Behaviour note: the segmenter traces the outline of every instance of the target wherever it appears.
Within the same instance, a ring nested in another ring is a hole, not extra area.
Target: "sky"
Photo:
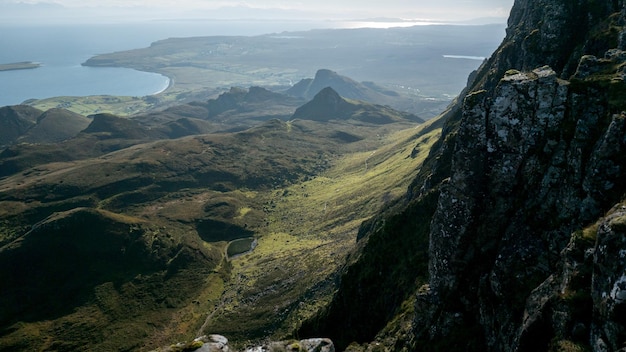
[[[194,18],[234,19],[239,18],[278,19],[342,19],[397,18],[415,20],[446,21],[468,21],[480,18],[497,18],[504,22],[513,4],[513,0],[327,0],[250,0],[236,1],[214,0],[0,0],[0,20],[7,22],[41,21],[42,19],[62,21],[115,18],[128,21],[145,19]]]

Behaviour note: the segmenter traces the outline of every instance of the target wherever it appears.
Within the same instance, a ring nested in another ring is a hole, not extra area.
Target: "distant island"
[[[37,68],[41,66],[41,64],[39,63],[28,61],[23,61],[25,62],[20,62],[4,64],[0,64],[0,72],[3,71],[19,70],[28,69],[33,69]]]

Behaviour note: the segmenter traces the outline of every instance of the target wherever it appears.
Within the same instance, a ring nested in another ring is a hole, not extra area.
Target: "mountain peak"
[[[420,118],[412,114],[398,111],[386,106],[374,104],[353,100],[346,100],[336,91],[330,87],[325,87],[308,103],[298,108],[291,118],[298,119],[319,121],[340,120],[348,120],[350,119],[373,124],[384,124],[403,121],[404,122],[411,121],[421,123],[425,121]]]
[[[331,87],[326,87],[319,92],[311,101],[297,109],[292,118],[321,121],[326,121],[334,119],[341,119],[354,110],[351,104],[344,99]]]
[[[334,106],[338,106],[342,102],[346,102],[334,89],[330,87],[326,87],[319,92],[314,98],[313,101],[324,103]]]
[[[313,98],[322,90],[327,87],[331,87],[342,96],[350,99],[354,99],[370,101],[377,101],[376,96],[381,94],[372,90],[363,84],[357,82],[350,78],[341,75],[334,71],[327,69],[319,69],[316,74],[314,79],[303,79],[286,92],[288,94],[309,99]]]
[[[327,69],[319,69],[316,73],[315,78],[316,80],[335,79],[342,79],[342,77],[334,71]]]

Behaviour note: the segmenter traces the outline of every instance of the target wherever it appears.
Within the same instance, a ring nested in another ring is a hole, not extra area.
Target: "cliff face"
[[[414,263],[414,271],[402,278],[415,281],[413,290],[418,291],[410,334],[393,340],[393,346],[424,350],[480,350],[507,351],[591,347],[596,351],[617,350],[626,342],[626,299],[624,209],[620,204],[626,191],[626,87],[624,74],[626,66],[624,1],[517,0],[512,10],[506,38],[493,56],[479,69],[456,105],[447,113],[441,140],[418,174],[407,195],[406,204],[388,210],[363,228],[363,247],[359,259],[347,269],[337,298],[314,326],[319,331],[332,331],[330,321],[341,316],[344,324],[354,330],[373,328],[360,311],[354,320],[351,311],[367,306],[397,314],[401,305],[385,302],[374,293],[406,288],[384,274],[399,272],[394,263]],[[420,253],[391,252],[408,260],[373,259],[371,253],[387,253],[394,241],[382,241],[378,238],[397,238],[402,242],[421,243],[428,237],[428,270],[413,261],[424,256]],[[429,226],[398,225],[388,220],[402,217],[418,222],[429,219]],[[345,330],[334,337],[339,344],[367,337],[346,335]],[[360,282],[374,282],[375,288],[354,284],[354,277],[358,275]],[[423,276],[428,276],[428,283],[417,290]],[[377,322],[379,330],[387,322]],[[366,269],[377,268],[368,276]]]
[[[445,149],[452,149],[451,159],[440,158],[439,163],[450,169],[448,176],[437,185],[440,194],[429,232],[429,293],[418,296],[415,330],[421,341],[443,341],[455,330],[465,330],[469,324],[479,326],[480,338],[476,343],[477,349],[506,350],[546,349],[561,340],[617,346],[623,342],[614,329],[608,334],[598,333],[592,311],[600,311],[601,299],[595,299],[592,307],[591,297],[598,294],[591,286],[574,288],[588,311],[576,314],[546,307],[545,300],[567,306],[575,303],[563,298],[573,273],[565,273],[558,290],[531,292],[554,275],[557,267],[564,266],[561,253],[573,240],[572,234],[594,222],[623,197],[625,190],[623,180],[626,171],[624,115],[626,87],[623,80],[624,56],[622,38],[624,20],[623,5],[616,2],[517,1],[512,11],[507,37],[489,65],[482,68],[483,79],[470,88],[464,99],[460,114],[450,119],[451,125],[439,155],[446,155]],[[589,247],[589,253],[596,253],[599,247]]]
[[[437,329],[427,332],[431,339],[444,338],[449,330],[463,324],[468,315],[482,327],[487,345],[497,350],[515,350],[526,331],[520,329],[525,308],[530,292],[554,272],[561,252],[567,245],[573,232],[592,223],[621,199],[624,193],[623,179],[626,175],[624,116],[618,107],[611,104],[609,95],[598,87],[598,79],[621,90],[625,89],[619,73],[610,71],[623,65],[623,52],[613,51],[617,56],[602,62],[611,67],[606,77],[588,76],[580,70],[570,81],[559,80],[552,69],[546,66],[527,73],[512,71],[500,81],[493,93],[486,91],[472,92],[465,98],[462,117],[455,138],[450,177],[441,183],[438,204],[431,223],[429,249],[430,298],[442,300],[447,308],[432,315]],[[423,308],[429,311],[430,300]],[[588,322],[580,322],[588,328]]]

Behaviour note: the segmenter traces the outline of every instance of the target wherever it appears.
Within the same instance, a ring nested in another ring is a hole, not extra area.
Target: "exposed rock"
[[[549,345],[558,345],[566,342],[570,344],[586,345],[589,340],[591,321],[592,301],[590,291],[593,267],[593,257],[596,233],[596,225],[584,231],[578,231],[573,234],[567,247],[562,251],[560,260],[553,274],[548,277],[545,281],[532,291],[527,300],[523,321],[516,343],[519,350],[545,350]]]
[[[620,204],[609,214],[599,226],[597,243],[595,248],[593,282],[591,292],[594,306],[591,339],[592,348],[596,351],[615,351],[623,347],[626,342],[626,206]]]
[[[193,341],[202,341],[203,345],[195,351],[202,352],[226,352],[230,351],[230,347],[228,345],[228,339],[224,336],[212,334],[213,335],[204,336],[196,339]]]
[[[443,187],[431,226],[430,239],[430,287],[436,297],[443,297],[454,310],[440,312],[439,323],[431,326],[430,339],[445,338],[466,314],[475,314],[484,328],[487,346],[499,350],[514,350],[520,317],[519,308],[535,284],[544,280],[554,268],[554,259],[567,243],[571,232],[596,218],[625,191],[618,183],[618,179],[626,176],[622,156],[624,152],[624,118],[611,112],[606,96],[580,82],[574,91],[567,81],[559,80],[552,69],[543,67],[528,73],[515,73],[504,77],[492,95],[483,90],[466,96],[451,166],[451,177]],[[583,57],[581,61],[586,78],[604,70],[602,62]],[[480,302],[477,311],[474,303]]]
[[[329,339],[325,338],[314,338],[310,339],[306,339],[298,341],[294,340],[271,342],[263,345],[246,348],[245,352],[280,352],[284,351],[291,352],[334,352],[335,350],[333,342]]]
[[[277,341],[248,347],[243,352],[335,352],[334,344],[330,339],[324,338],[312,338],[298,341],[296,340]],[[154,350],[154,352],[171,352],[184,351],[189,352],[193,351],[198,352],[226,352],[233,351],[228,344],[228,339],[224,336],[212,334],[214,335],[203,336],[199,337],[188,343],[180,343],[160,349]]]
[[[300,340],[300,344],[303,349],[308,352],[335,352],[334,346],[331,340],[326,338],[314,338],[310,339]]]
[[[199,337],[190,342],[182,342],[174,344],[173,345],[153,350],[153,352],[189,352],[193,351],[200,352],[229,352],[231,350],[228,344],[228,339],[222,335],[212,334]]]
[[[617,180],[625,176],[625,135],[622,98],[614,99],[623,90],[621,68],[623,56],[618,49],[606,51],[602,59],[588,55],[581,56],[571,82],[558,78],[556,71],[547,66],[529,71],[509,70],[493,89],[476,90],[465,97],[461,119],[445,146],[453,145],[449,177],[442,185],[437,209],[433,217],[430,234],[430,293],[418,298],[415,324],[418,341],[441,343],[452,336],[464,335],[458,331],[477,332],[469,324],[481,326],[482,336],[472,337],[476,350],[546,350],[560,341],[589,341],[589,319],[581,316],[591,315],[589,283],[576,288],[577,296],[584,304],[577,307],[563,297],[579,266],[590,267],[579,255],[573,260],[570,253],[579,245],[571,243],[571,233],[594,221],[607,209],[620,200],[625,190]],[[559,1],[544,1],[541,13],[527,1],[516,1],[511,22],[518,16],[526,19],[521,26],[540,23],[540,29],[529,34],[517,67],[552,62],[560,70],[567,70],[562,59],[574,53],[557,43],[556,37],[573,38],[586,33],[565,33],[571,9]],[[529,11],[551,20],[534,22]],[[501,51],[498,60],[514,57]],[[520,28],[515,24],[509,28],[509,35]],[[536,36],[535,48],[531,48],[531,36]],[[502,50],[515,42],[505,40]],[[453,346],[451,341],[442,345]]]
[[[417,262],[412,275],[402,276],[402,280],[418,280],[427,275],[430,288],[417,293],[413,324],[413,349],[424,350],[514,351],[562,349],[573,346],[609,352],[623,347],[626,325],[622,308],[626,287],[620,250],[626,252],[621,233],[612,226],[598,232],[598,246],[579,233],[624,198],[626,188],[626,138],[626,91],[623,47],[625,15],[624,1],[517,0],[512,10],[507,35],[499,49],[475,74],[458,105],[450,107],[440,141],[431,151],[409,191],[405,208],[388,211],[364,225],[360,238],[379,246],[364,245],[358,260],[347,269],[331,309],[341,311],[350,331],[370,329],[373,324],[362,318],[363,313],[349,311],[354,299],[392,312],[399,307],[373,294],[401,285],[381,279],[379,273],[395,273],[402,269],[384,266],[383,253],[393,253],[387,262],[408,262],[418,257],[420,253],[405,253],[378,239],[402,237],[408,242],[419,243],[426,232],[429,237],[429,262],[427,274]],[[391,219],[414,214],[414,221],[430,220],[429,227],[396,226]],[[333,323],[316,321],[311,331],[326,331]],[[330,336],[335,341],[350,342],[343,331]],[[435,211],[430,213],[432,196],[437,197]],[[362,344],[364,336],[353,333],[353,339]],[[612,248],[605,257],[603,240]],[[604,223],[621,223],[617,215]]]

